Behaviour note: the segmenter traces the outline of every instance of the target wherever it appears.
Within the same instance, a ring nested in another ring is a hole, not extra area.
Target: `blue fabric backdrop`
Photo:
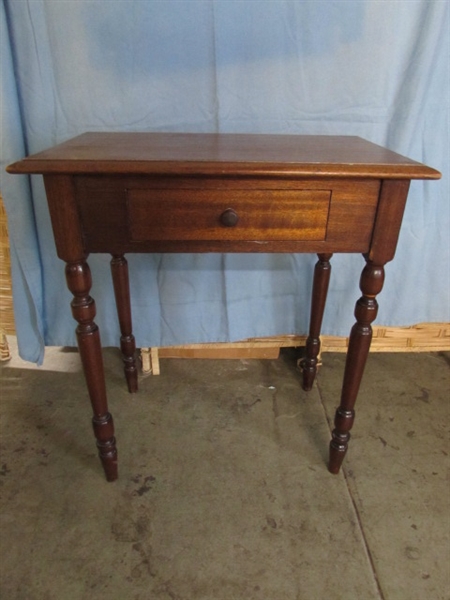
[[[56,257],[41,177],[6,176],[3,168],[10,162],[53,145],[85,131],[153,131],[341,134],[358,135],[441,170],[444,176],[440,182],[413,182],[396,259],[388,267],[385,288],[380,297],[379,324],[396,325],[449,320],[449,4],[445,1],[237,1],[217,0],[111,1],[5,0],[1,8],[2,79],[1,188],[9,216],[17,329],[21,356],[32,361],[41,361],[45,345],[75,345],[74,329],[61,261]],[[236,340],[248,337],[306,332],[314,256],[296,255],[130,255],[135,333],[140,346]],[[323,333],[347,335],[353,321],[353,304],[359,295],[358,278],[364,262],[360,256],[338,255],[335,259]],[[103,345],[117,345],[119,336],[109,272],[109,256],[92,255],[90,259]]]

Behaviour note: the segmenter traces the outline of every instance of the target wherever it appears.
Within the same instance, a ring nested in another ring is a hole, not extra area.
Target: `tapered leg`
[[[93,411],[93,426],[100,458],[108,481],[114,481],[118,475],[116,442],[114,436],[114,427],[112,417],[108,410],[103,363],[99,331],[94,321],[96,312],[94,299],[89,295],[91,287],[91,276],[88,264],[84,261],[66,264],[66,278],[68,287],[74,296],[71,304],[73,316],[78,323],[76,331],[79,349]]]
[[[303,375],[303,389],[308,392],[312,388],[317,371],[318,357],[320,350],[320,334],[323,317],[327,294],[331,271],[330,259],[333,254],[318,254],[319,259],[315,266],[313,288],[311,304],[311,310],[309,334],[306,344],[306,357],[301,361],[300,365]]]
[[[129,392],[132,393],[137,392],[138,386],[137,369],[135,355],[135,339],[132,333],[132,324],[128,270],[128,263],[123,255],[114,255],[111,261],[111,269],[117,309],[121,333],[120,345],[124,364],[124,370]]]
[[[381,291],[384,281],[384,267],[368,261],[361,275],[360,286],[363,295],[356,303],[355,312],[356,322],[351,331],[345,369],[340,406],[337,409],[335,417],[335,428],[332,433],[332,439],[330,443],[330,451],[329,472],[338,473],[346,453],[350,437],[350,433],[354,420],[354,407],[361,381],[372,338],[372,329],[371,324],[376,317],[378,309],[376,295]]]

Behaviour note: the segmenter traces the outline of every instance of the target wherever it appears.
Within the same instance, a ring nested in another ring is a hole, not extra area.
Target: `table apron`
[[[379,198],[380,180],[333,180],[329,179],[275,180],[162,179],[145,177],[77,176],[74,180],[74,194],[84,245],[86,252],[133,253],[162,252],[233,252],[276,253],[365,252],[369,250]],[[236,221],[230,226],[222,224],[224,212],[232,212]]]

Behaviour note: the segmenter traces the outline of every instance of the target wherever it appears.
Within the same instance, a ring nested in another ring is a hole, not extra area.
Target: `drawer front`
[[[214,241],[237,241],[241,240],[274,241],[322,241],[326,239],[328,215],[330,207],[331,191],[324,189],[283,190],[275,189],[260,190],[174,189],[128,189],[126,193],[127,212],[130,240],[134,242],[179,240]]]

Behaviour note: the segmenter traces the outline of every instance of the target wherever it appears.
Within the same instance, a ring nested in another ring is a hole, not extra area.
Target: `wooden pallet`
[[[144,373],[151,373],[155,375],[160,373],[159,359],[164,358],[243,359],[273,359],[278,357],[280,348],[305,346],[306,336],[288,335],[284,336],[261,338],[254,338],[234,343],[198,344],[179,346],[141,349],[142,368]],[[450,351],[450,323],[426,323],[407,327],[385,327],[379,326],[373,328],[372,352],[417,352]],[[322,336],[321,341],[321,352],[346,352],[348,345],[348,337]]]

